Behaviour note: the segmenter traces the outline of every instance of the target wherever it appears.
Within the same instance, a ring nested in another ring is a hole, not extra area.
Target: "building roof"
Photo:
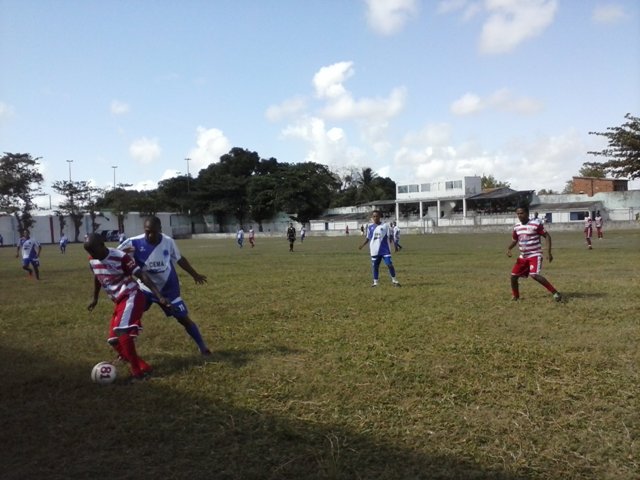
[[[581,210],[586,211],[597,210],[602,208],[602,201],[589,201],[585,202],[570,202],[552,203],[548,203],[532,204],[529,206],[530,210],[548,211],[567,210]]]
[[[478,194],[471,196],[467,197],[467,200],[487,200],[508,198],[516,195],[523,194],[527,195],[533,193],[535,190],[530,190],[516,191],[508,187],[500,187],[485,191]]]

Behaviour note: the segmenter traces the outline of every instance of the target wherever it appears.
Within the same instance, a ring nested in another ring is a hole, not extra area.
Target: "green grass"
[[[199,287],[183,273],[183,296],[215,354],[205,362],[182,328],[155,307],[146,314],[137,351],[157,369],[152,381],[126,386],[126,367],[114,385],[101,388],[88,380],[92,364],[114,357],[104,340],[112,305],[103,293],[93,314],[85,310],[92,293],[92,278],[81,245],[71,245],[63,257],[54,245],[43,248],[41,282],[26,280],[13,248],[0,249],[0,375],[0,477],[4,479],[48,478],[277,479],[451,479],[637,479],[640,471],[638,278],[640,231],[607,231],[607,238],[586,251],[580,232],[553,234],[555,262],[544,264],[544,274],[567,298],[557,305],[544,288],[529,279],[521,282],[522,303],[510,303],[509,273],[514,260],[504,255],[510,234],[404,236],[404,250],[393,257],[403,288],[393,289],[383,265],[380,286],[372,290],[368,253],[356,249],[362,237],[309,238],[290,255],[286,239],[257,239],[257,248],[238,249],[233,239],[179,241],[182,251],[210,283]]]

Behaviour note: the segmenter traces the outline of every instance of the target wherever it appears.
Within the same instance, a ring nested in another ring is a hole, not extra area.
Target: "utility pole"
[[[69,178],[69,182],[73,181],[72,180],[71,173],[71,163],[73,163],[73,160],[66,160],[67,164],[68,162]]]
[[[191,192],[190,191],[190,177],[189,162],[192,160],[189,158],[185,158],[185,160],[187,163],[187,193]]]
[[[113,166],[111,167],[113,170],[113,188],[115,191],[116,185],[116,169],[119,167],[117,166]]]

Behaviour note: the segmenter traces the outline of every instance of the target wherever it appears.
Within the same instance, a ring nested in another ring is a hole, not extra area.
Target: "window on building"
[[[398,192],[399,194],[408,193],[408,186],[406,185],[402,185],[397,187],[398,188]]]
[[[588,212],[582,211],[575,212],[574,210],[574,212],[570,212],[570,221],[581,221],[585,219],[585,218],[588,214]]]
[[[431,184],[421,184],[421,186],[420,187],[422,192],[430,192],[431,188]]]
[[[458,180],[456,181],[449,181],[445,182],[445,189],[448,190],[457,189],[461,189],[462,187],[462,180]]]
[[[409,187],[409,192],[411,193],[415,193],[419,192],[419,185],[415,184],[407,186]]]

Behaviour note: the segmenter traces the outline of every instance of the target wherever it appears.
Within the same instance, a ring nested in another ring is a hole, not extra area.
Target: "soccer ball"
[[[117,371],[115,366],[108,362],[104,361],[97,364],[92,368],[91,375],[91,380],[95,383],[102,385],[110,384],[114,382],[117,376]]]

